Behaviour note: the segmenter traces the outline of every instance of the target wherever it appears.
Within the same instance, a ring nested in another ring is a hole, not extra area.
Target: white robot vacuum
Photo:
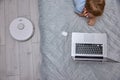
[[[14,19],[10,25],[9,29],[10,31],[11,36],[16,40],[21,41],[25,41],[31,38],[34,32],[34,28],[33,25],[30,20],[29,20],[25,18],[18,18]]]

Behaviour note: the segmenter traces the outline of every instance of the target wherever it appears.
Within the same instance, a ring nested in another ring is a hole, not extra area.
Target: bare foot
[[[88,25],[93,26],[94,26],[94,25],[96,22],[96,18],[90,18],[88,22]]]

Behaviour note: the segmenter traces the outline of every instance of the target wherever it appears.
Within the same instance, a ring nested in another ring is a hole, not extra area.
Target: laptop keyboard
[[[76,53],[79,54],[102,54],[103,48],[102,44],[86,44],[76,43]]]

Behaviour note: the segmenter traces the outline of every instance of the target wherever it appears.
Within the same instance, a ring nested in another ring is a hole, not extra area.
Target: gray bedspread
[[[40,22],[39,27],[40,25],[41,43],[41,47],[42,61],[40,69],[41,76],[41,80],[120,80],[120,63],[102,63],[92,62],[88,63],[76,61],[73,61],[71,57],[71,33],[74,32],[83,32],[92,33],[96,32],[97,33],[101,32],[102,33],[106,33],[108,38],[107,37],[108,45],[108,56],[113,59],[119,61],[120,61],[120,23],[119,14],[120,10],[119,7],[120,1],[118,0],[106,0],[106,5],[105,10],[103,16],[97,18],[97,22],[94,27],[91,27],[87,25],[87,19],[77,16],[74,12],[73,0],[39,0],[39,8],[40,18]],[[68,36],[63,36],[61,33],[64,31],[68,32]]]

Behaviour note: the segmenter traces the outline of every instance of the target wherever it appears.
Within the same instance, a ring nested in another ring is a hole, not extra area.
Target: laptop
[[[107,55],[107,35],[104,33],[81,33],[73,32],[72,34],[72,38],[71,51],[71,55],[73,59],[74,60],[89,61],[112,61],[112,59],[109,59]]]

